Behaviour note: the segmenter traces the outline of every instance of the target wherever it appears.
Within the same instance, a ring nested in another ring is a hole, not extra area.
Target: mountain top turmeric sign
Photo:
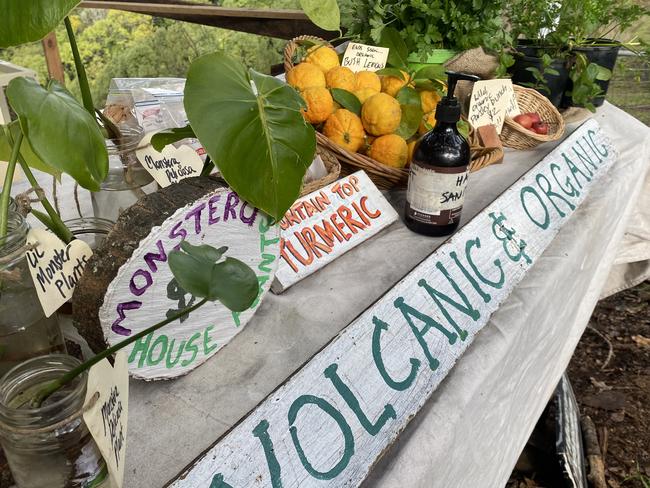
[[[397,213],[363,171],[358,171],[304,197],[299,199],[287,212],[281,221],[280,262],[272,288],[273,292],[280,293],[305,277],[316,271],[397,220]]]

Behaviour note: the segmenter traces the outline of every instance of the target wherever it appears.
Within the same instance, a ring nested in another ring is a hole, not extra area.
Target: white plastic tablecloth
[[[365,485],[386,488],[399,487],[490,488],[504,485],[529,435],[567,365],[600,295],[639,281],[650,272],[650,219],[647,193],[638,200],[650,162],[650,128],[607,103],[595,116],[621,153],[620,159],[595,187],[521,283],[499,309],[436,392],[373,471]],[[247,327],[216,356],[189,375],[173,381],[148,383],[132,380],[125,488],[152,488],[164,485],[262,400],[360,313],[445,240],[418,236],[398,222],[278,297],[269,294]],[[505,164],[491,166],[471,175],[462,223],[484,208],[555,146],[550,142],[531,151],[507,151]],[[69,180],[64,180],[64,189],[59,192],[64,218],[77,217]],[[88,198],[81,192],[82,213],[91,214]],[[390,196],[399,205],[402,193]],[[619,247],[629,225],[623,248]],[[613,275],[607,277],[614,262]]]

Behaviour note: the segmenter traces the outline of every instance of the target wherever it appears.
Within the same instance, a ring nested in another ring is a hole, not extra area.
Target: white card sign
[[[125,351],[121,350],[116,355],[113,367],[106,358],[91,367],[88,374],[86,398],[84,404],[89,407],[83,412],[83,418],[107,465],[112,487],[122,488],[123,483],[127,435],[128,417],[128,397],[129,393],[128,374],[128,365]]]
[[[533,265],[597,182],[617,159],[617,152],[593,119],[574,132],[564,142],[422,262],[361,315],[172,482],[172,488],[268,486],[290,488],[333,486],[355,487],[361,484],[379,458],[383,455],[425,403],[489,319]]]
[[[307,276],[315,272],[348,251],[374,235],[398,219],[397,213],[377,188],[364,171],[359,171],[297,200],[281,221],[280,263],[272,287],[273,293],[280,293]]]
[[[376,71],[385,68],[389,52],[388,48],[366,45],[358,43],[350,42],[347,47],[340,65],[346,67],[354,72],[365,71]]]
[[[496,127],[497,133],[501,133],[502,127],[506,116],[512,117],[520,113],[511,79],[494,79],[478,81],[474,83],[470,102],[468,120],[472,126],[477,128],[482,126],[491,124]]]
[[[197,152],[191,147],[187,145],[183,145],[178,148],[172,145],[167,145],[161,153],[155,149],[150,145],[137,150],[136,154],[143,167],[148,171],[159,185],[163,188],[186,178],[200,175],[203,165],[203,161]]]
[[[48,230],[36,228],[29,231],[26,242],[36,247],[25,252],[28,265],[37,293],[38,297],[46,317],[50,317],[53,313],[72,297],[76,285],[83,273],[84,268],[93,251],[86,243],[77,239],[66,245],[54,234]]]

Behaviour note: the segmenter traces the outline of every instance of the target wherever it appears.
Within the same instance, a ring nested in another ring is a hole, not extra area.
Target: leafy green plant
[[[610,70],[588,60],[586,56],[582,53],[577,53],[574,64],[570,70],[569,75],[573,83],[572,89],[566,93],[571,97],[574,105],[586,108],[595,113],[595,107],[591,101],[603,92],[597,81],[606,81],[610,79],[612,74]]]
[[[340,15],[340,10],[336,0],[300,0],[300,6],[312,22],[322,29],[329,31],[339,31],[341,18]]]
[[[364,42],[376,44],[380,43],[384,29],[392,26],[406,44],[409,53],[416,52],[423,58],[434,50],[440,48],[456,50],[463,50],[481,46],[496,50],[499,40],[498,32],[502,29],[501,18],[501,9],[504,1],[476,0],[471,1],[455,0],[408,1],[402,0],[360,0],[344,11],[342,25],[347,28],[347,35],[357,37]]]
[[[248,265],[234,258],[227,257],[222,261],[221,259],[227,251],[228,247],[215,248],[208,245],[194,246],[183,240],[180,249],[169,252],[169,267],[175,279],[182,288],[200,300],[121,342],[103,351],[60,377],[45,384],[29,401],[31,407],[38,407],[53,393],[69,383],[75,378],[98,362],[108,357],[141,338],[189,314],[209,301],[219,301],[232,311],[241,312],[249,308],[255,300],[259,292],[259,286],[256,274]]]
[[[559,76],[559,72],[551,67],[553,60],[546,52],[541,58],[542,65],[540,69],[536,67],[527,67],[526,70],[530,72],[535,80],[534,82],[524,83],[522,85],[550,94],[550,90],[548,86],[547,76]]]

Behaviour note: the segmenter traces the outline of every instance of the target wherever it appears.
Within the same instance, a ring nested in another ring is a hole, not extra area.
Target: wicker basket
[[[408,182],[409,168],[395,168],[384,165],[371,158],[359,153],[352,153],[333,142],[317,130],[316,135],[319,147],[325,148],[335,154],[342,164],[341,171],[345,176],[362,168],[379,188],[388,189],[396,187],[405,188]],[[470,132],[470,146],[472,150],[472,160],[470,166],[470,171],[476,171],[494,163],[502,162],[503,152],[501,148],[487,148],[480,146],[475,131]],[[284,52],[284,67],[286,72],[295,66],[295,57],[301,41],[306,40],[324,44],[331,47],[329,43],[317,37],[311,36],[301,36],[293,39],[286,44]]]
[[[341,166],[336,156],[330,151],[325,148],[319,146],[317,149],[317,153],[321,158],[327,171],[327,175],[322,178],[303,184],[301,191],[300,196],[304,196],[325,186],[337,180],[341,172]]]
[[[518,124],[511,118],[507,117],[504,122],[503,128],[500,137],[504,146],[516,149],[531,149],[542,143],[560,139],[563,135],[565,131],[565,121],[559,112],[550,102],[547,98],[535,90],[515,85],[513,86],[519,107],[522,113],[535,112],[539,115],[542,120],[548,124],[549,128],[549,133],[545,135],[539,134],[525,128]]]

